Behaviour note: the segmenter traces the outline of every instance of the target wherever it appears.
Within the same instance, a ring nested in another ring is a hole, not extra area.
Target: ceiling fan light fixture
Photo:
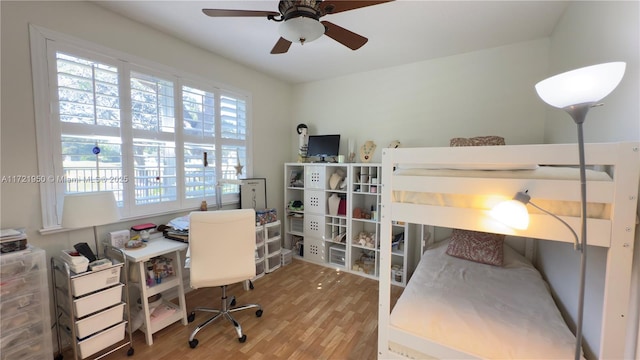
[[[302,44],[313,41],[317,39],[325,33],[325,27],[318,20],[303,16],[289,19],[281,23],[279,27],[280,36],[288,41]]]

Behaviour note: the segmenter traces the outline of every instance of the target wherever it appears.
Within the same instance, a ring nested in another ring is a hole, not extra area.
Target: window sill
[[[180,210],[154,214],[130,217],[121,219],[117,222],[113,223],[120,223],[163,216],[175,214],[183,214],[187,213],[191,211],[195,211],[198,209],[186,209],[184,210]],[[58,225],[58,226],[51,227],[40,229],[39,232],[42,235],[49,235],[66,232],[74,230],[77,230],[77,228],[72,229],[64,228]],[[222,209],[237,208],[239,207],[239,202],[233,202],[231,203],[226,203],[222,205]],[[217,210],[213,204],[209,209],[209,211]],[[111,224],[105,224],[99,226],[109,225]]]

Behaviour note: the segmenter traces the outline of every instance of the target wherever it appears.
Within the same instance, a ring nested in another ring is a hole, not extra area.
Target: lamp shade
[[[527,229],[529,224],[529,214],[525,204],[519,200],[511,200],[505,201],[498,204],[490,210],[490,215],[495,219],[505,224],[506,225],[516,229],[523,230]]]
[[[93,192],[70,194],[64,197],[62,221],[62,227],[67,228],[81,228],[108,224],[116,222],[120,219],[114,193],[109,191],[103,192]]]
[[[314,41],[324,34],[326,28],[317,20],[303,16],[289,19],[281,23],[279,27],[280,36],[289,41],[303,44],[304,43]]]
[[[559,108],[565,108],[572,105],[594,103],[599,101],[605,97],[615,89],[620,82],[624,74],[626,66],[625,62],[610,62],[581,68],[562,73],[546,79],[536,84],[535,88],[541,99],[550,105]]]

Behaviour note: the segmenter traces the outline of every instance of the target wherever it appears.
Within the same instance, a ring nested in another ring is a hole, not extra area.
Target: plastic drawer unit
[[[11,359],[31,360],[51,358],[53,353],[52,339],[50,327],[50,313],[46,256],[44,250],[28,245],[26,249],[0,255],[0,314],[0,360]]]

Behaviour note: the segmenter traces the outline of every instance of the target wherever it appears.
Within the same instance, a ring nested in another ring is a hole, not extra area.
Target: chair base
[[[195,337],[200,330],[221,317],[226,318],[234,326],[239,342],[244,343],[247,337],[243,334],[241,325],[231,316],[231,313],[253,308],[257,308],[256,317],[261,317],[263,312],[261,306],[258,304],[247,304],[239,306],[235,306],[235,297],[227,298],[226,293],[226,284],[225,286],[221,286],[222,290],[221,305],[221,309],[205,308],[195,308],[189,316],[189,322],[193,321],[195,317],[195,311],[200,311],[214,313],[215,315],[196,327],[191,334],[189,338],[189,344],[191,348],[195,348],[199,342]]]

